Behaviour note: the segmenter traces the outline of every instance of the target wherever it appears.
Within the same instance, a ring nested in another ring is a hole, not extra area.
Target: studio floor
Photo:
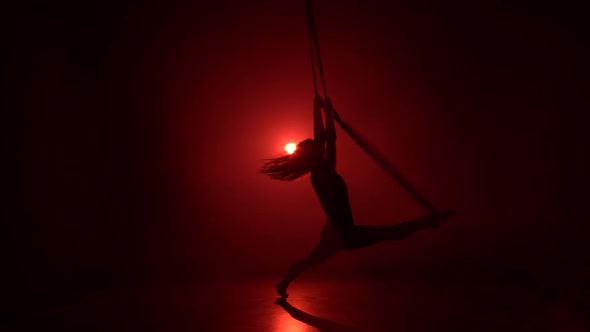
[[[22,313],[3,323],[0,328],[7,331],[236,331],[243,332],[376,331],[590,331],[588,319],[575,305],[561,300],[550,300],[531,290],[486,282],[364,279],[303,278],[291,285],[287,302],[277,301],[273,279],[226,281],[202,281],[180,284],[153,284],[134,287],[106,289],[84,294],[76,298]]]

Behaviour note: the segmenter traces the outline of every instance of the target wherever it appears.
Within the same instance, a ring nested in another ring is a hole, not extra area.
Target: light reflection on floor
[[[165,284],[98,291],[71,302],[20,315],[10,322],[0,323],[0,327],[10,330],[111,331],[194,331],[289,332],[414,331],[590,331],[588,320],[568,303],[549,301],[531,291],[486,282],[461,282],[447,283],[436,281],[360,279],[356,280],[309,279],[296,282],[289,290],[288,302],[275,304],[274,280],[267,279],[226,282],[195,282],[191,284]]]
[[[306,332],[317,331],[316,329],[300,321],[293,319],[287,312],[283,312],[275,316],[274,320],[274,324],[271,329],[272,332]]]

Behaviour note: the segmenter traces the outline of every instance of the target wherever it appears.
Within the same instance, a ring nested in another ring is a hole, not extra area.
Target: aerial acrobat
[[[282,280],[275,286],[280,297],[287,297],[287,289],[290,283],[303,272],[317,265],[341,251],[366,247],[383,241],[402,240],[419,231],[425,229],[438,227],[445,219],[454,213],[450,211],[435,212],[423,218],[391,225],[355,225],[348,196],[347,187],[343,179],[336,171],[336,135],[334,125],[334,119],[330,100],[315,96],[313,112],[314,120],[314,138],[305,140],[297,144],[297,148],[293,154],[267,160],[261,171],[274,179],[291,181],[310,174],[311,183],[327,216],[327,222],[322,231],[319,242],[309,255],[292,265]],[[326,125],[324,128],[321,113],[321,107],[325,110]]]
[[[438,227],[455,212],[446,210],[437,211],[414,189],[406,182],[396,170],[388,166],[358,138],[342,120],[334,108],[326,93],[318,41],[310,0],[305,0],[314,78],[315,95],[313,108],[314,138],[304,140],[298,143],[294,153],[267,160],[260,171],[276,180],[292,181],[309,174],[315,192],[327,217],[327,222],[321,232],[320,241],[308,255],[291,266],[284,277],[276,286],[277,293],[284,299],[288,296],[287,291],[289,284],[303,272],[330,258],[338,252],[366,247],[383,241],[402,240],[422,230]],[[423,218],[390,225],[355,225],[345,181],[336,171],[336,138],[335,121],[383,167],[423,205],[432,213]],[[325,98],[319,96],[316,79],[315,66],[317,60]],[[324,109],[325,127],[322,118],[322,109]],[[314,58],[314,48],[317,53]]]

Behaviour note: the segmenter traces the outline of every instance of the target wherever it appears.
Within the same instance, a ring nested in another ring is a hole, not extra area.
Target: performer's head
[[[323,158],[323,147],[317,142],[312,139],[307,139],[297,144],[296,150],[291,154],[271,159],[267,159],[262,168],[261,172],[268,175],[273,179],[290,181],[295,180],[309,173],[311,169],[320,164]]]

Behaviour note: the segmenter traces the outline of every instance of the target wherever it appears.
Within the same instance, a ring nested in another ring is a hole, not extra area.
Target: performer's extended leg
[[[382,241],[402,240],[424,229],[435,228],[439,226],[446,218],[452,214],[451,212],[444,212],[431,215],[418,219],[404,222],[392,225],[377,225],[373,226],[369,225],[357,225],[353,227],[347,235],[349,244],[348,249],[356,249],[372,245]]]

